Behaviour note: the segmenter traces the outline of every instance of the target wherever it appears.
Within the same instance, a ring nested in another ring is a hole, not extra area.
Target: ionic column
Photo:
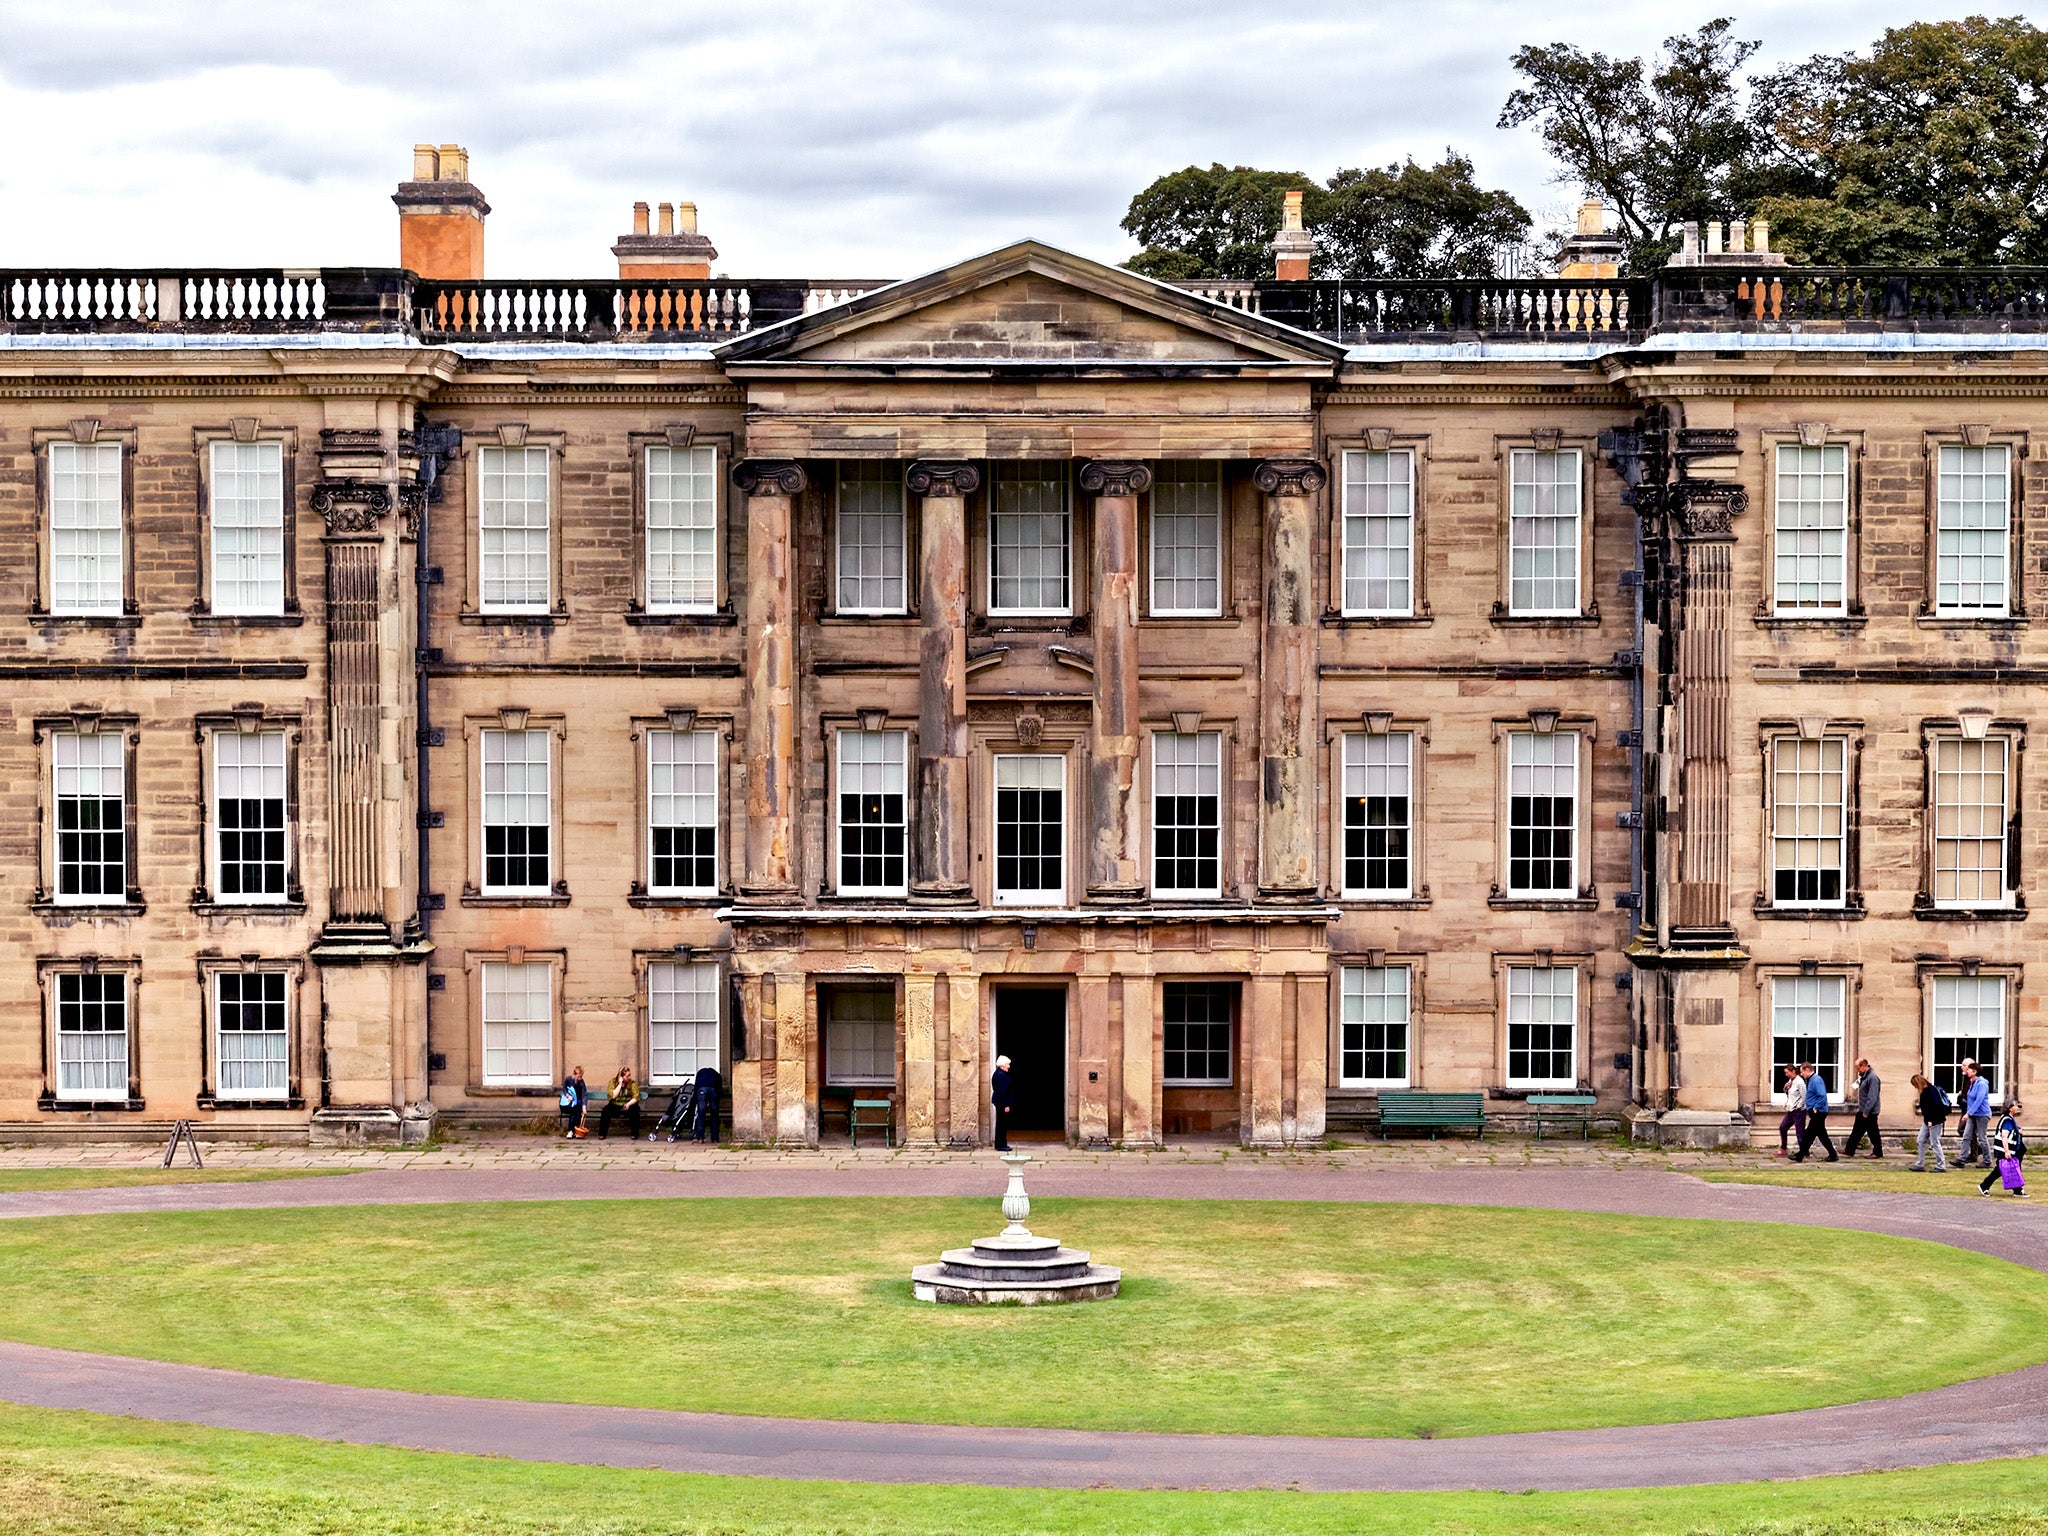
[[[1312,580],[1316,497],[1328,481],[1324,467],[1313,460],[1278,459],[1259,462],[1253,478],[1264,497],[1265,558],[1260,680],[1260,802],[1259,890],[1261,897],[1304,900],[1316,894],[1315,772],[1313,707],[1318,646]]]
[[[793,501],[807,486],[803,466],[788,459],[747,459],[734,465],[733,483],[748,496],[746,614],[746,825],[743,876],[738,886],[740,899],[768,904],[796,898],[796,811],[799,770],[796,751],[796,663],[795,584],[792,547]]]
[[[1088,461],[1080,468],[1080,488],[1094,496],[1095,581],[1094,612],[1094,687],[1088,799],[1087,894],[1090,900],[1136,901],[1145,891],[1136,780],[1139,760],[1138,561],[1137,497],[1152,485],[1151,469],[1137,461]]]
[[[968,836],[969,821],[966,674],[969,582],[965,498],[980,486],[980,469],[965,462],[919,461],[912,463],[905,478],[910,493],[920,497],[920,659],[918,781],[913,900],[962,904],[970,900]]]

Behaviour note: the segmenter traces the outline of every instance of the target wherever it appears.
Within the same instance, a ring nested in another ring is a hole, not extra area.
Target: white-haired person
[[[995,1066],[991,1079],[991,1102],[994,1120],[994,1148],[999,1151],[1009,1151],[1008,1129],[1010,1116],[1013,1108],[1013,1096],[1010,1077],[1011,1059],[1005,1055],[998,1055],[995,1060]]]

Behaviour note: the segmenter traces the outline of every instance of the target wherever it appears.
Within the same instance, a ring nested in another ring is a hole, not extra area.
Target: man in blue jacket
[[[1989,1082],[1973,1058],[1962,1061],[1964,1113],[1959,1167],[1968,1167],[1973,1155],[1982,1167],[1993,1168],[1989,1144],[1989,1131],[1991,1115]]]
[[[1811,1062],[1800,1063],[1800,1074],[1806,1084],[1807,1123],[1800,1137],[1799,1148],[1791,1160],[1803,1161],[1816,1140],[1826,1149],[1828,1162],[1838,1161],[1839,1157],[1827,1130],[1826,1119],[1829,1108],[1829,1097],[1826,1083]]]

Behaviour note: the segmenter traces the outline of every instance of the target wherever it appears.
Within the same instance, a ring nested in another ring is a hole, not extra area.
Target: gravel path
[[[342,1386],[0,1343],[0,1400],[343,1441],[585,1464],[799,1478],[1056,1487],[1296,1487],[1313,1490],[1579,1489],[1775,1479],[2048,1453],[2048,1365],[1896,1399],[1743,1419],[1426,1441],[1121,1433],[787,1420],[449,1397]],[[1034,1195],[1421,1202],[1798,1223],[1932,1240],[2048,1270],[2048,1214],[2017,1202],[1699,1182],[1679,1173],[1574,1168],[1331,1168],[1312,1164],[1121,1167],[1112,1163],[1043,1166],[1029,1178]],[[993,1197],[1002,1182],[994,1165],[965,1159],[956,1165],[674,1170],[410,1170],[271,1182],[0,1194],[0,1217],[514,1200],[799,1195],[977,1195]]]

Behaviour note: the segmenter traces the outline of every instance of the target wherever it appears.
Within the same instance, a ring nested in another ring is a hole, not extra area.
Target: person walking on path
[[[715,1145],[719,1140],[719,1104],[721,1085],[721,1076],[716,1066],[706,1065],[695,1074],[691,1110],[691,1139],[696,1142],[708,1141]]]
[[[1856,1112],[1843,1152],[1853,1160],[1865,1135],[1869,1137],[1871,1149],[1867,1156],[1881,1160],[1884,1155],[1879,1120],[1881,1101],[1881,1079],[1867,1060],[1859,1058],[1854,1064],[1858,1074]]]
[[[1811,1062],[1800,1064],[1800,1073],[1806,1088],[1806,1124],[1802,1131],[1798,1150],[1790,1160],[1804,1161],[1816,1140],[1826,1149],[1828,1163],[1839,1161],[1839,1156],[1828,1132],[1826,1123],[1829,1110],[1829,1096],[1826,1083]]]
[[[1991,1136],[1995,1162],[1993,1170],[1986,1174],[1979,1187],[1980,1195],[1989,1196],[1994,1181],[2002,1180],[2005,1188],[2018,1198],[2027,1198],[2022,1167],[2026,1146],[2018,1122],[2023,1106],[2016,1101],[2007,1106]]]
[[[566,1140],[588,1134],[583,1122],[589,1092],[582,1068],[579,1064],[563,1081],[558,1099]]]
[[[1974,1156],[1986,1168],[1994,1167],[1988,1140],[1991,1117],[1989,1081],[1973,1058],[1962,1062],[1963,1080],[1963,1122],[1959,1166],[1968,1168]]]
[[[630,1139],[638,1141],[641,1125],[640,1088],[629,1065],[622,1065],[609,1085],[607,1100],[601,1112],[598,1139],[608,1139],[609,1128],[615,1116],[624,1116]]]
[[[1778,1128],[1780,1143],[1777,1156],[1788,1156],[1788,1135],[1795,1138],[1801,1135],[1804,1130],[1806,1089],[1796,1064],[1788,1064],[1784,1069],[1782,1096],[1786,1110]]]
[[[1014,1104],[1010,1076],[1010,1057],[998,1055],[991,1079],[991,1103],[994,1120],[994,1148],[999,1151],[1010,1151],[1008,1136],[1009,1119]]]
[[[1917,1093],[1917,1107],[1921,1122],[1916,1147],[1916,1159],[1909,1167],[1909,1171],[1925,1171],[1928,1152],[1932,1149],[1936,1162],[1936,1171],[1947,1171],[1942,1135],[1951,1107],[1948,1097],[1939,1087],[1920,1074],[1914,1074],[1910,1080]]]

